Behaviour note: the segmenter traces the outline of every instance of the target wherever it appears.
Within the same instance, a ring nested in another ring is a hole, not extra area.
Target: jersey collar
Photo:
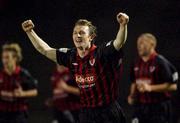
[[[97,47],[97,46],[93,44],[89,50],[89,53],[83,58],[80,57],[77,51],[77,54],[76,54],[78,58],[79,59],[86,59],[89,55],[90,57],[90,55]]]
[[[146,62],[153,60],[158,54],[155,50],[150,56],[148,60]],[[139,58],[144,62],[145,62],[141,57]]]
[[[15,70],[12,74],[12,75],[15,74],[16,74],[16,75],[20,73],[21,69],[21,67],[20,66],[16,66]],[[6,72],[4,68],[3,72],[6,74],[8,73]]]

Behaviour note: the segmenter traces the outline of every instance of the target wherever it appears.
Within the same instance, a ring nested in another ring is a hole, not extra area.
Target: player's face
[[[153,47],[153,45],[150,39],[149,39],[145,37],[139,37],[137,43],[138,54],[141,56],[146,56],[150,55],[151,51]]]
[[[93,38],[92,37],[90,34],[89,29],[89,27],[88,26],[84,26],[78,25],[74,27],[73,34],[73,40],[76,47],[77,48],[84,48],[82,49],[87,48],[89,48],[91,46],[91,42]]]
[[[4,51],[2,54],[2,62],[4,67],[6,68],[13,67],[11,66],[16,65],[16,59],[17,58],[13,57],[13,53],[9,51]]]

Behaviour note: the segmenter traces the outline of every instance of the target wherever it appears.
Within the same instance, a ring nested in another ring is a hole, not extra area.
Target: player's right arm
[[[24,31],[25,31],[31,42],[37,51],[41,53],[41,54],[45,56],[51,60],[55,62],[57,62],[56,57],[56,49],[55,49],[51,47],[38,36],[33,29],[34,27],[34,25],[32,21],[30,20],[26,20],[28,21],[25,21],[22,23],[22,27]]]

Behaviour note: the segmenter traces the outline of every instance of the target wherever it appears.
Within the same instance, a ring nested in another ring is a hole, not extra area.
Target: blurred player
[[[79,97],[80,93],[79,89],[76,84],[72,79],[69,72],[68,68],[65,67],[61,65],[57,65],[57,67],[52,76],[51,79],[53,87],[53,97],[52,101],[54,110],[54,115],[56,120],[57,119],[59,123],[73,123],[78,121],[78,116],[80,108],[80,102]]]
[[[33,31],[34,25],[31,20],[26,21],[22,23],[22,27],[28,36],[34,46],[39,52],[55,62],[63,65],[68,67],[72,73],[80,89],[80,100],[82,108],[79,116],[80,118],[80,123],[124,123],[125,119],[120,106],[117,101],[118,93],[118,83],[117,78],[118,78],[116,70],[120,65],[122,58],[122,47],[126,41],[127,35],[127,25],[130,18],[124,13],[119,13],[117,16],[117,20],[119,24],[119,30],[115,39],[115,40],[111,41],[107,43],[103,43],[99,46],[95,46],[93,43],[96,36],[96,28],[90,21],[82,19],[78,20],[75,24],[72,35],[74,44],[76,48],[70,49],[65,48],[61,48],[58,50],[52,48],[46,43]]]
[[[166,59],[155,51],[157,41],[156,40],[155,36],[149,33],[143,33],[145,34],[140,35],[137,41],[137,46],[139,57],[133,64],[130,77],[132,82],[130,92],[128,99],[129,104],[134,104],[135,111],[134,114],[134,118],[131,123],[169,123],[171,119],[171,105],[169,99],[170,101],[171,96],[169,92],[170,91],[176,90],[177,88],[176,82],[178,81],[178,74],[176,68]]]
[[[22,59],[21,49],[18,44],[17,44],[11,43],[13,44],[9,44],[3,45],[2,52],[2,58],[3,68],[0,72],[0,123],[27,123],[27,116],[28,107],[27,100],[28,98],[36,96],[37,94],[36,84],[37,84],[36,80],[29,74],[29,72],[20,66],[20,63]]]

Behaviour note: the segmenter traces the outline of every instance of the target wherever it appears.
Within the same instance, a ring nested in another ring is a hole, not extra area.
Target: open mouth
[[[81,43],[83,41],[81,39],[77,39],[76,41],[77,43]]]

